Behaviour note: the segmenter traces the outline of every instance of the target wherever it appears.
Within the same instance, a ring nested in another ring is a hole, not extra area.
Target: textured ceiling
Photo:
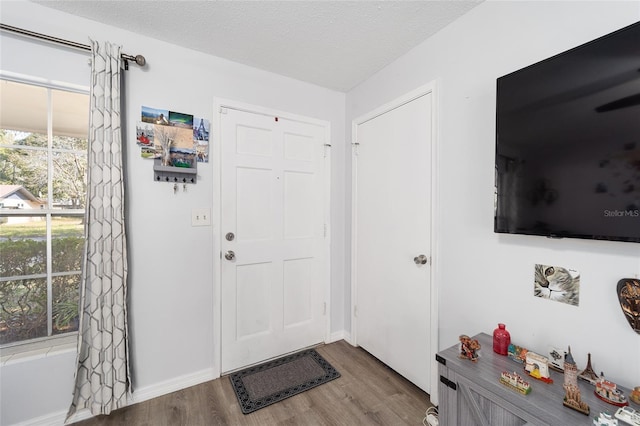
[[[480,3],[483,0],[408,1],[174,1],[46,0],[33,2],[55,9],[209,54],[339,91],[348,91]]]

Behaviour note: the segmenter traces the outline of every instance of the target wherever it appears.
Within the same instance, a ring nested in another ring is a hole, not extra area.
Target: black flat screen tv
[[[496,233],[505,233],[636,242],[640,242],[640,21],[607,35],[497,79],[495,180],[496,190],[494,229]]]

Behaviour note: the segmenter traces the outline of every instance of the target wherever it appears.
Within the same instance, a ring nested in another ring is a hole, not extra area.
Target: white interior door
[[[432,93],[426,93],[412,100],[387,106],[388,110],[376,113],[370,118],[355,121],[354,176],[354,312],[356,343],[430,394],[431,366],[431,290],[430,286],[431,252],[431,171],[432,129]]]
[[[324,341],[326,319],[325,291],[327,284],[325,243],[325,130],[324,126],[222,107],[220,116],[221,136],[221,323],[221,371],[228,372]]]

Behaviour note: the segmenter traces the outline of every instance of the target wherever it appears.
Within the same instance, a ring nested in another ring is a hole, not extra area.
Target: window
[[[84,239],[89,103],[89,94],[74,87],[56,86],[22,79],[14,81],[0,80],[0,347],[13,346],[19,343],[37,342],[77,331],[80,280]]]

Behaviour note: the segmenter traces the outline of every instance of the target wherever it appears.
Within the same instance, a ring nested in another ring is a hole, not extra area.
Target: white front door
[[[327,126],[229,108],[220,108],[221,149],[221,309],[221,369],[224,373],[322,342],[326,337],[325,292],[327,288],[328,267],[325,213],[325,147]]]
[[[354,122],[354,245],[353,249],[354,315],[356,343],[424,390],[430,392],[432,350],[431,345],[431,209],[432,92],[427,92],[409,100],[399,100]]]

